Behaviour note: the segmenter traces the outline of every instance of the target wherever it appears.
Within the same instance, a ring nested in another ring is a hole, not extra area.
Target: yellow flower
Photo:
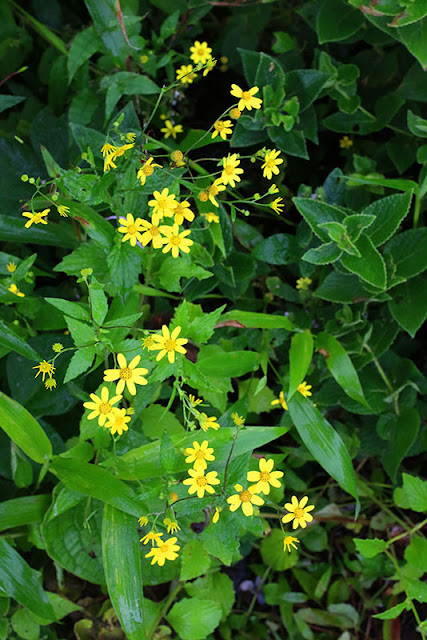
[[[160,537],[164,536],[162,532],[155,532],[151,531],[140,539],[140,543],[141,541],[145,546],[149,542],[151,541],[154,546],[154,543],[159,544],[157,543],[162,542]]]
[[[267,151],[264,159],[264,163],[261,167],[263,170],[263,176],[271,181],[273,174],[278,175],[280,171],[277,166],[283,163],[283,159],[278,157],[281,152],[275,149]]]
[[[6,266],[7,271],[11,273],[15,272],[15,271],[17,267],[16,263],[10,261]]]
[[[113,153],[116,149],[117,148],[113,145],[107,142],[106,142],[101,149],[102,154],[104,158],[109,155]]]
[[[59,214],[63,217],[68,217],[68,214],[70,210],[69,206],[61,205],[56,207]]]
[[[218,522],[219,518],[220,511],[218,507],[216,507],[215,510],[215,512],[212,518],[212,523],[216,524]]]
[[[55,367],[50,363],[45,360],[41,361],[38,365],[32,368],[34,369],[38,369],[38,371],[36,375],[35,376],[36,379],[41,372],[42,375],[42,380],[44,383],[45,379],[46,374],[47,375],[51,378],[55,371]]]
[[[191,223],[194,219],[194,213],[190,209],[190,203],[185,200],[181,202],[177,202],[177,206],[174,210],[174,220],[176,224],[181,225],[183,224],[184,218]]]
[[[215,66],[217,62],[217,60],[213,58],[211,58],[207,60],[206,65],[203,71],[203,77],[205,77]]]
[[[208,472],[205,476],[203,469],[189,469],[188,473],[190,477],[183,481],[183,485],[189,485],[188,493],[192,495],[196,492],[199,499],[203,498],[206,492],[210,494],[214,494],[215,490],[212,485],[216,485],[220,484],[220,480],[217,477],[218,473],[215,471]]]
[[[205,64],[211,58],[212,48],[209,47],[207,41],[201,42],[196,40],[190,50],[191,53],[190,58],[195,64],[200,63]]]
[[[44,219],[45,215],[46,217],[50,211],[50,209],[46,209],[41,212],[33,214],[34,213],[27,212],[23,212],[21,216],[25,217],[30,219],[25,223],[25,228],[29,228],[32,224],[48,224],[48,221]]]
[[[189,400],[192,407],[196,407],[198,405],[203,403],[203,400],[195,397],[193,394],[189,394]]]
[[[233,512],[237,510],[241,505],[244,516],[253,516],[253,505],[260,506],[264,504],[264,500],[260,496],[256,495],[256,485],[252,486],[245,490],[244,490],[241,484],[236,484],[234,488],[237,493],[229,497],[227,501],[230,505],[229,509]]]
[[[311,522],[313,518],[309,512],[313,510],[315,506],[311,505],[306,507],[308,500],[307,496],[303,497],[299,502],[296,496],[292,496],[291,503],[286,503],[285,508],[289,513],[282,517],[282,521],[285,525],[293,520],[293,529],[297,529],[300,526],[306,529],[307,522]]]
[[[111,434],[114,435],[116,432],[120,436],[123,432],[128,430],[128,425],[127,423],[131,421],[131,417],[127,415],[126,408],[119,409],[114,407],[111,412],[107,418],[107,422],[105,427],[111,430]]]
[[[237,120],[240,118],[242,112],[237,108],[232,108],[229,113],[229,114],[232,119]]]
[[[142,527],[146,526],[148,523],[148,518],[145,516],[141,516],[138,520],[139,525]]]
[[[179,226],[175,224],[172,226],[161,226],[160,229],[161,233],[165,236],[164,245],[162,252],[165,253],[171,251],[173,257],[178,259],[180,250],[185,253],[190,253],[190,246],[193,245],[193,241],[186,237],[192,232],[189,230],[179,232]]]
[[[150,57],[145,54],[144,54],[140,56],[140,62],[143,64],[147,63],[149,59],[149,58]]]
[[[212,134],[212,139],[216,138],[219,134],[222,140],[226,140],[228,135],[232,134],[232,129],[233,123],[229,120],[219,120],[214,123],[214,130]]]
[[[284,475],[282,471],[273,471],[274,462],[273,459],[266,460],[264,457],[259,460],[259,471],[249,471],[247,474],[247,480],[250,482],[255,482],[257,483],[256,487],[258,492],[262,492],[267,496],[270,492],[270,485],[276,488],[280,487],[282,483],[278,480]]]
[[[352,145],[353,147],[353,141],[346,135],[341,138],[339,142],[340,146],[340,148],[345,149],[349,149]]]
[[[297,545],[294,543],[300,543],[300,540],[294,537],[290,536],[286,536],[283,541],[284,545],[284,551],[292,552],[291,551],[291,547],[295,548],[293,549],[298,549]]]
[[[62,344],[60,343],[54,343],[52,346],[53,351],[57,353],[60,353],[64,348]]]
[[[177,530],[181,530],[177,522],[173,521],[169,518],[164,518],[163,522],[167,527],[167,533],[172,534],[176,533]]]
[[[222,183],[222,178],[217,178],[206,190],[207,198],[214,206],[218,207],[219,205],[215,197],[222,191],[226,190],[226,186]],[[199,199],[201,199],[200,196],[199,194]]]
[[[235,187],[235,183],[240,181],[241,179],[238,175],[243,173],[243,169],[239,168],[240,161],[237,156],[237,154],[228,154],[228,156],[222,159],[223,166],[223,170],[221,176],[221,182],[225,185],[229,184],[233,188]]]
[[[56,388],[57,384],[56,380],[53,378],[48,378],[45,382],[45,387],[47,390],[51,390],[54,388]]]
[[[184,454],[187,456],[184,461],[188,464],[194,464],[194,469],[202,469],[202,470],[207,468],[207,461],[211,462],[215,460],[215,456],[213,456],[214,449],[208,446],[209,442],[205,440],[200,444],[196,441],[193,442],[193,448],[185,448]]]
[[[239,416],[237,412],[233,412],[231,415],[232,418],[236,426],[241,426],[245,423],[245,419],[241,416]]]
[[[145,558],[152,557],[151,565],[157,564],[162,567],[165,563],[165,560],[169,560],[173,561],[178,557],[178,553],[176,553],[180,548],[180,546],[174,543],[178,542],[176,537],[172,537],[167,540],[158,542],[157,541],[158,547],[153,547],[148,554],[145,555]]]
[[[169,496],[169,501],[172,503],[176,502],[178,499],[178,494],[176,492],[172,492]]]
[[[217,418],[215,416],[209,417],[204,413],[199,413],[197,416],[199,423],[201,429],[206,432],[207,430],[211,428],[215,430],[219,430],[220,426],[217,422]]]
[[[308,277],[300,277],[296,282],[296,289],[303,290],[308,290],[309,287],[312,283],[312,279]]]
[[[309,385],[305,382],[307,381],[304,381],[299,385],[297,390],[305,397],[313,396],[310,390],[312,387],[312,385]]]
[[[83,403],[84,407],[93,411],[88,416],[88,420],[98,418],[98,425],[103,426],[111,413],[114,405],[122,399],[122,395],[113,396],[110,400],[109,395],[109,391],[107,387],[103,385],[100,397],[93,393],[89,395],[92,401]]]
[[[134,147],[134,146],[133,142],[132,144],[126,144],[119,147],[116,147],[111,153],[113,157],[114,161],[117,157],[124,155],[125,151],[126,151]]]
[[[269,194],[274,194],[279,192],[279,190],[276,185],[277,184],[272,183],[269,188],[268,191]]]
[[[126,411],[129,416],[133,415],[135,412],[134,408],[130,406],[131,407],[128,407]]]
[[[146,229],[143,231],[141,241],[143,246],[146,246],[151,240],[153,248],[158,249],[162,247],[164,243],[164,239],[161,234],[159,226],[160,216],[155,212],[152,217],[152,221],[141,220],[141,225]]]
[[[173,151],[170,155],[171,158],[177,167],[183,166],[185,164],[183,161],[184,156],[182,152],[178,149]]]
[[[239,98],[238,109],[242,112],[245,108],[252,111],[252,108],[257,109],[261,109],[262,100],[259,98],[255,98],[254,95],[259,92],[259,88],[255,86],[248,90],[244,91],[236,84],[231,84],[232,89],[230,92],[232,96]]]
[[[115,159],[114,153],[109,153],[104,159],[104,172],[111,169],[112,168],[117,168],[117,166],[114,162],[114,157]]]
[[[208,192],[206,191],[202,191],[198,193],[198,198],[200,202],[207,202],[209,198]]]
[[[136,137],[136,133],[130,132],[128,133],[126,133],[125,136],[126,140],[133,143],[135,141]]]
[[[283,199],[282,197],[279,197],[274,200],[274,201],[270,203],[270,207],[278,214],[280,215],[283,211],[283,209],[284,205],[280,203],[282,203]]]
[[[170,333],[169,329],[166,325],[162,325],[162,335],[154,334],[153,337],[155,344],[152,348],[154,350],[160,350],[156,358],[156,362],[160,360],[167,354],[169,361],[172,365],[175,361],[175,352],[186,354],[186,349],[182,346],[188,343],[188,339],[178,338],[181,328],[179,325]]]
[[[164,133],[164,136],[167,140],[171,135],[175,140],[178,133],[182,133],[183,131],[182,125],[173,125],[171,121],[166,119],[165,123],[165,127],[160,129],[161,132]]]
[[[220,219],[218,215],[213,212],[208,212],[210,213],[202,213],[202,214],[206,219],[208,223],[219,223],[220,221]]]
[[[153,213],[157,213],[161,220],[164,216],[168,217],[172,217],[177,204],[176,198],[174,194],[169,194],[168,188],[164,188],[161,193],[156,190],[153,194],[153,199],[148,201],[148,205],[153,208]]]
[[[288,409],[287,405],[285,400],[283,391],[280,391],[279,396],[279,398],[274,400],[271,402],[271,406],[279,405],[282,406],[283,410],[287,411]]]
[[[144,368],[136,368],[141,358],[139,355],[134,357],[128,365],[125,356],[120,353],[117,356],[117,360],[119,369],[108,369],[104,371],[104,381],[108,382],[118,380],[116,391],[117,394],[122,394],[126,384],[131,395],[136,395],[136,389],[135,384],[143,385],[147,385],[147,380],[142,376],[148,373],[148,370]]]
[[[137,173],[137,177],[140,181],[142,186],[145,184],[147,177],[151,176],[154,171],[154,167],[158,167],[161,168],[161,165],[154,163],[153,165],[153,157],[150,157],[142,166]]]
[[[152,335],[150,335],[142,339],[143,349],[147,349],[148,351],[152,350],[155,346],[155,341]]]
[[[181,83],[186,84],[186,83],[191,84],[196,76],[196,73],[193,72],[193,65],[189,64],[190,65],[183,65],[178,69],[176,71],[176,79],[181,81]]]
[[[142,233],[141,235],[142,227],[142,221],[139,217],[135,219],[131,213],[128,213],[126,218],[120,217],[118,222],[122,225],[118,229],[119,232],[125,234],[122,239],[122,243],[130,239],[131,246],[135,246],[137,241],[142,242]]]
[[[16,284],[12,283],[8,288],[9,291],[15,295],[19,297],[25,297],[25,294],[19,290],[19,289]]]

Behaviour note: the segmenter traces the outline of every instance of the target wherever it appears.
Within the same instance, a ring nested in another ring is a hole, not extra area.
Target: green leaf
[[[202,307],[185,301],[176,308],[173,321],[171,328],[181,325],[181,332],[180,336],[187,338],[196,343],[204,343],[208,341],[214,333],[215,327],[218,323],[220,317],[226,305],[219,307],[210,313],[203,312]]]
[[[329,243],[330,239],[327,230],[318,225],[330,222],[336,222],[340,223],[344,220],[345,216],[342,208],[330,205],[326,203],[309,198],[297,197],[293,201],[297,209],[311,228],[314,233],[325,243]]]
[[[139,414],[142,422],[142,430],[146,436],[152,439],[159,439],[165,431],[171,436],[174,435],[182,435],[183,431],[183,427],[174,414],[166,410],[164,406],[157,404],[151,404],[147,407]]]
[[[324,280],[314,293],[314,296],[331,302],[337,302],[347,304],[355,303],[363,299],[370,299],[374,296],[366,290],[360,280],[356,276],[335,271],[328,274]]]
[[[110,249],[113,240],[115,236],[115,230],[111,223],[109,222],[95,210],[86,204],[74,202],[70,210],[69,216],[75,218],[82,225],[85,232],[101,247],[106,249]],[[71,174],[75,180],[79,190],[73,196],[85,200],[86,187],[82,181],[82,174]],[[90,183],[87,188],[91,191],[96,187]],[[81,264],[80,269],[89,265]],[[80,189],[84,191],[80,194]],[[67,186],[70,187],[70,182]]]
[[[288,395],[288,399],[291,399],[304,379],[310,365],[313,353],[313,337],[310,331],[307,329],[300,333],[297,333],[293,336],[289,353],[290,371],[290,378]]]
[[[410,450],[417,437],[420,425],[420,417],[418,411],[414,408],[410,408],[402,407],[399,416],[393,416],[393,423],[387,441],[387,446],[385,451],[382,456],[383,465],[393,482],[395,482],[397,471],[402,461]]]
[[[295,262],[298,260],[298,249],[295,237],[287,234],[276,234],[270,236],[258,243],[253,252],[254,257],[270,264],[283,265]]]
[[[185,587],[188,594],[193,597],[200,597],[203,599],[209,599],[217,601],[222,608],[222,620],[224,621],[232,609],[235,599],[235,593],[233,583],[229,577],[224,573],[218,571],[209,574],[192,582],[187,583]]]
[[[40,625],[35,620],[28,609],[18,609],[13,613],[11,620],[12,627],[19,637],[25,640],[38,640],[40,636]]]
[[[136,500],[133,490],[119,479],[100,467],[93,464],[86,463],[73,459],[69,459],[57,457],[52,461],[50,468],[64,485],[70,489],[102,501],[136,517],[140,517],[141,507]]]
[[[79,242],[74,230],[68,225],[45,225],[32,226],[26,229],[21,218],[2,214],[0,218],[0,241],[6,242],[38,244],[41,245],[49,245],[57,247],[72,248],[76,247]]]
[[[399,38],[413,56],[418,60],[424,71],[427,71],[427,19],[425,16],[423,19],[403,27],[396,29]]]
[[[106,94],[106,102],[105,111],[107,120],[110,118],[117,103],[123,95],[150,95],[160,93],[159,87],[148,77],[135,72],[122,71],[109,76],[105,76],[101,82],[101,87],[104,88],[108,87]]]
[[[162,466],[166,473],[170,473],[174,467],[175,459],[175,450],[171,439],[167,431],[165,430],[162,437],[161,441],[160,450],[160,462]],[[164,426],[162,421],[163,428]]]
[[[313,264],[321,265],[333,263],[341,257],[342,253],[341,249],[333,242],[329,242],[318,247],[310,249],[302,256],[302,259]]]
[[[364,20],[362,13],[358,11],[342,0],[323,0],[317,15],[316,28],[320,45],[326,42],[334,42],[344,40],[348,38],[354,34],[363,26]]]
[[[393,495],[396,505],[405,509],[411,509],[418,512],[422,512],[427,511],[427,481],[425,481],[420,478],[404,473],[402,474],[403,482],[403,488],[396,488]]]
[[[90,346],[77,350],[73,355],[68,366],[64,379],[64,385],[85,372],[91,367],[95,354],[95,346]]]
[[[104,292],[104,286],[102,285],[93,277],[91,280],[89,290],[89,297],[91,304],[91,311],[93,320],[99,325],[101,325],[107,314],[108,310],[108,305],[107,298]]]
[[[271,140],[280,150],[289,155],[298,157],[309,160],[309,157],[307,151],[305,139],[302,132],[293,130],[288,132],[279,127],[269,127],[267,130]]]
[[[138,282],[141,271],[141,263],[142,257],[140,251],[135,247],[131,247],[130,243],[121,243],[115,244],[108,256],[107,261],[110,276],[110,280],[115,286],[118,291],[128,291]]]
[[[368,558],[372,558],[376,556],[388,548],[388,542],[381,539],[376,538],[372,539],[359,539],[355,538],[353,541],[357,549],[362,556]]]
[[[379,246],[388,240],[396,231],[403,220],[406,216],[409,210],[412,198],[412,192],[401,194],[396,194],[377,200],[366,207],[363,211],[364,214],[371,214],[375,215],[375,220],[366,232],[374,246]]]
[[[384,620],[389,620],[397,618],[402,612],[409,604],[408,600],[403,601],[405,602],[400,603],[389,609],[379,614],[373,614],[372,617],[377,619]]]
[[[43,299],[49,304],[53,306],[63,312],[67,316],[85,321],[89,321],[90,317],[89,315],[89,311],[80,304],[76,302],[69,301],[58,298],[53,298],[47,297]]]
[[[4,322],[0,318],[0,345],[8,351],[14,351],[28,359],[36,362],[40,362],[41,358],[38,353],[17,334]]]
[[[90,344],[95,342],[95,332],[94,327],[90,325],[80,321],[73,318],[65,317],[68,329],[77,347],[86,347],[86,345]]]
[[[385,289],[387,281],[385,264],[381,255],[375,247],[370,239],[367,235],[362,234],[355,245],[361,257],[346,254],[341,257],[341,262],[344,267],[353,273],[356,273],[361,279],[378,288]]]
[[[136,528],[136,521],[134,517],[106,503],[104,510],[102,529],[102,552],[105,575],[110,598],[123,630],[129,640],[147,640],[144,626],[143,603],[144,599],[142,575],[140,546]]]
[[[260,357],[257,352],[249,351],[234,351],[232,352],[224,352],[220,354],[206,357],[202,359],[199,358],[197,363],[200,370],[205,376],[220,377],[227,377],[232,378],[242,376],[249,372],[256,371],[259,366]]]
[[[97,51],[99,50],[101,43],[92,26],[78,33],[74,38],[69,49],[67,62],[68,76],[68,82],[70,83],[78,69]]]
[[[222,613],[221,607],[216,601],[197,598],[185,598],[175,604],[166,617],[168,621],[176,632],[181,640],[205,640],[214,631],[221,621]]]
[[[263,313],[258,313],[247,311],[243,311],[235,309],[224,314],[221,318],[221,322],[229,322],[229,321],[241,323],[246,328],[275,329],[285,329],[289,331],[295,330],[295,328],[291,321],[285,316],[274,315]]]
[[[45,626],[57,621],[68,615],[73,612],[82,610],[81,607],[75,604],[69,600],[56,593],[52,592],[46,592],[55,614],[55,619],[44,618],[38,615],[32,614],[33,618],[36,619],[39,624]]]
[[[24,96],[1,95],[0,95],[0,113],[10,108],[15,106],[26,99],[26,97]]]
[[[300,394],[296,394],[288,403],[289,412],[303,442],[315,459],[338,483],[343,489],[358,500],[358,495],[355,475],[349,454],[343,442],[338,434],[320,412],[309,400]]]
[[[300,106],[301,113],[310,106],[316,99],[322,91],[324,87],[328,86],[334,81],[334,74],[314,69],[304,69],[300,70],[294,70],[286,73],[285,80],[286,95],[287,99],[297,96]]]
[[[53,272],[62,271],[68,275],[79,276],[82,268],[92,268],[96,275],[101,276],[105,273],[105,262],[107,257],[106,252],[92,241],[87,243],[82,244],[76,249],[64,257],[60,263],[53,268]]]
[[[0,425],[10,438],[14,442],[18,445],[27,456],[36,462],[43,464],[52,456],[52,446],[50,441],[42,428],[29,412],[17,402],[11,398],[0,392]]]
[[[211,564],[209,555],[205,549],[203,544],[200,540],[196,539],[187,543],[183,548],[181,556],[182,560],[181,568],[180,581],[191,580],[200,576],[206,573],[210,567]]]
[[[39,524],[43,519],[45,513],[51,502],[51,495],[38,495],[36,496],[25,496],[18,498],[7,500],[0,503],[0,531],[16,527],[32,524]]]
[[[116,63],[124,63],[127,56],[132,55],[132,49],[126,41],[119,23],[114,1],[112,0],[85,0],[85,3],[94,25],[95,30],[102,39],[108,53],[112,56]],[[128,15],[133,13],[131,10],[131,5],[127,5],[127,11]]]
[[[410,229],[392,237],[385,246],[383,254],[387,264],[389,280],[389,287],[415,276],[427,269],[427,227],[416,229]]]
[[[176,30],[178,24],[180,13],[179,8],[177,10],[170,14],[163,22],[160,28],[160,37],[165,40],[174,34]]]
[[[427,317],[427,300],[425,295],[419,295],[426,291],[427,283],[427,275],[424,273],[416,277],[393,288],[390,292],[392,299],[388,304],[389,309],[393,317],[405,331],[407,331],[412,338],[414,338],[418,330],[423,324]]]
[[[350,358],[345,350],[335,337],[323,332],[316,337],[316,349],[326,351],[325,359],[327,367],[337,382],[349,397],[369,408],[362,389],[359,378]]]
[[[283,543],[285,536],[281,529],[277,528],[273,528],[269,536],[265,537],[262,539],[260,548],[262,559],[265,565],[277,571],[283,571],[296,565],[298,561],[298,554],[297,550],[292,550],[292,552],[285,551]]]
[[[407,122],[409,130],[416,136],[422,138],[427,138],[427,120],[419,116],[414,114],[411,110],[408,110],[407,115]]]
[[[46,593],[43,589],[38,578],[38,573],[29,566],[16,550],[11,547],[4,539],[0,538],[0,586],[5,594],[15,599],[17,602],[36,614],[48,618],[55,619],[55,615]]]
[[[203,280],[212,277],[212,272],[211,272],[200,266],[195,264],[186,256],[177,260],[172,257],[168,257],[163,261],[159,271],[160,285],[169,291],[176,292],[182,291],[181,278],[184,277],[188,279],[194,277],[199,280]]]

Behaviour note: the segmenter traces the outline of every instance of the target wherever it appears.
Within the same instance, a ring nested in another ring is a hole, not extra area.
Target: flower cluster
[[[271,402],[271,406],[275,406],[280,405],[284,411],[288,411],[288,407],[286,401],[283,390],[279,392],[279,397],[272,401]],[[311,388],[312,390],[312,385],[308,385],[306,381],[303,381],[297,388],[298,392],[302,394],[304,397],[308,397],[312,396]]]
[[[129,143],[119,146],[114,145],[106,141],[101,149],[104,159],[104,172],[113,169],[117,168],[115,161],[120,157],[124,155],[126,151],[134,147],[134,142]],[[135,139],[135,134],[127,134],[127,140],[131,135]]]
[[[189,469],[188,473],[190,477],[184,480],[183,484],[189,486],[188,491],[190,495],[196,494],[199,499],[203,498],[205,493],[214,494],[216,490],[212,487],[221,483],[218,477],[218,472],[212,471],[205,473],[207,466],[207,461],[211,462],[215,459],[214,454],[214,449],[209,447],[209,441],[205,440],[200,444],[196,441],[193,442],[193,448],[187,448],[184,452],[186,456],[185,462],[188,464],[193,464],[193,468]]]
[[[284,525],[293,521],[293,528],[294,530],[300,527],[304,529],[307,525],[307,523],[312,521],[313,517],[310,512],[314,509],[313,505],[306,506],[309,500],[307,496],[304,496],[299,502],[296,496],[292,496],[291,503],[285,503],[285,509],[289,512],[281,518]],[[284,551],[287,550],[290,552],[292,547],[296,549],[297,547],[295,543],[300,543],[299,539],[289,535],[285,535],[284,542]]]
[[[278,488],[282,485],[279,479],[283,477],[283,472],[279,471],[273,471],[274,465],[274,460],[262,458],[259,461],[259,471],[249,471],[247,474],[247,481],[255,483],[244,489],[242,485],[237,484],[233,487],[237,493],[231,496],[227,499],[230,511],[235,511],[241,506],[243,512],[245,516],[252,516],[254,512],[253,505],[260,506],[264,504],[264,499],[258,493],[266,495],[270,494],[270,486]]]

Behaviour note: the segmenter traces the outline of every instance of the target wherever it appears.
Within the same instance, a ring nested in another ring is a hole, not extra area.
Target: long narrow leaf
[[[34,461],[42,464],[52,456],[52,448],[51,443],[43,429],[28,411],[16,401],[4,394],[0,392],[0,426],[17,445]]]

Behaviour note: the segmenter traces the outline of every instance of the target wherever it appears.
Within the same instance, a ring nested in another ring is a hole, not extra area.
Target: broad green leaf
[[[67,62],[68,76],[68,82],[70,83],[78,69],[101,47],[101,43],[92,26],[78,33],[74,38],[69,49]]]
[[[174,34],[179,21],[180,11],[176,10],[167,17],[163,22],[160,28],[160,37],[164,40],[168,38]]]
[[[320,44],[345,40],[357,32],[362,27],[364,20],[362,13],[349,5],[348,3],[342,0],[323,0],[317,15],[316,28]]]
[[[166,617],[168,621],[176,632],[181,640],[204,640],[214,631],[221,621],[222,613],[221,607],[217,601],[201,599],[197,598],[185,598],[174,605]]]
[[[358,500],[358,495],[356,483],[356,478],[349,454],[339,435],[310,400],[298,393],[288,403],[289,412],[302,441],[315,459],[338,483],[343,489]]]
[[[55,615],[54,619],[44,618],[38,615],[32,614],[33,618],[41,625],[45,626],[57,621],[73,612],[82,610],[82,608],[57,593],[51,592],[46,592],[53,609]]]
[[[206,343],[213,335],[222,313],[227,305],[219,307],[210,313],[204,312],[201,306],[185,301],[176,308],[171,328],[175,328],[177,325],[181,327],[181,336],[197,343]]]
[[[270,264],[281,265],[289,264],[298,260],[298,249],[295,237],[287,234],[276,234],[268,237],[258,243],[253,252],[254,257]]]
[[[304,136],[302,132],[294,130],[287,132],[281,127],[268,127],[268,134],[272,142],[282,151],[288,155],[299,157],[305,159],[309,159]]]
[[[162,405],[152,403],[139,414],[142,424],[142,429],[145,435],[151,439],[159,439],[166,430],[169,436],[183,434],[184,428],[174,414],[169,411]]]
[[[258,313],[247,311],[243,311],[235,309],[225,313],[221,318],[221,323],[236,322],[244,325],[243,328],[277,329],[285,329],[292,332],[295,329],[293,324],[286,316],[282,316],[262,313]]]
[[[291,399],[304,379],[310,365],[313,353],[313,337],[310,331],[307,329],[300,333],[297,333],[293,336],[289,353],[290,371],[290,378],[288,395],[288,399]]]
[[[401,194],[396,194],[379,199],[367,206],[363,211],[364,214],[372,214],[376,216],[374,222],[370,226],[366,232],[374,246],[379,246],[388,240],[397,230],[400,224],[406,216],[409,210],[412,198],[412,192]]]
[[[2,95],[0,95],[0,113],[10,108],[15,106],[26,99],[26,97],[24,96]]]
[[[385,264],[381,255],[375,247],[370,239],[366,234],[362,234],[355,245],[360,254],[360,257],[346,254],[341,257],[341,262],[343,266],[351,272],[357,274],[363,280],[380,289],[385,289],[387,281]]]
[[[397,505],[398,506],[405,509],[411,509],[418,512],[423,512],[427,511],[427,481],[417,477],[404,473],[402,474],[403,484],[402,488],[396,488],[394,492],[394,500]]]
[[[355,303],[363,299],[371,299],[374,295],[368,292],[360,281],[356,276],[335,271],[329,273],[321,284],[314,292],[314,296],[331,302],[348,303]]]
[[[70,489],[102,501],[136,517],[140,517],[141,505],[137,502],[133,490],[123,482],[104,469],[96,465],[82,462],[72,459],[57,457],[52,462],[50,468],[64,485]]]
[[[166,473],[171,473],[174,466],[175,460],[175,452],[174,448],[173,443],[167,431],[165,430],[162,435],[160,449],[160,462],[162,466]],[[162,427],[164,426],[162,422]]]
[[[349,396],[358,402],[369,408],[362,389],[359,378],[350,358],[345,350],[335,337],[323,332],[316,337],[316,350],[322,350],[327,367],[337,382]],[[327,356],[323,353],[327,351]]]
[[[0,241],[17,243],[19,242],[43,245],[49,245],[57,247],[72,248],[76,247],[79,243],[76,233],[70,225],[33,225],[29,228],[25,228],[22,218],[2,214],[0,218]]]
[[[426,291],[427,283],[427,274],[423,273],[395,287],[389,292],[393,299],[388,302],[389,309],[393,317],[404,330],[408,332],[413,339],[417,332],[427,318],[427,296],[422,294]]]
[[[144,599],[142,578],[140,545],[138,537],[135,518],[128,514],[106,503],[104,509],[102,531],[102,552],[104,569],[108,591],[112,603],[123,630],[129,640],[147,640],[144,626],[143,603]]]
[[[209,570],[211,562],[208,554],[203,544],[200,540],[196,539],[187,543],[183,548],[181,554],[181,566],[180,581],[191,580],[205,574]]]
[[[406,600],[402,602],[379,614],[373,614],[372,617],[377,619],[384,620],[389,620],[397,618],[403,611],[404,609],[409,607],[410,600]]]
[[[68,366],[64,379],[64,385],[85,372],[91,367],[95,354],[95,346],[88,346],[88,347],[77,349],[73,355]]]
[[[139,312],[134,314],[107,321],[102,323],[103,328],[113,328],[117,327],[120,328],[125,327],[129,328],[133,326],[138,319],[143,316],[143,312]]]
[[[370,558],[374,557],[388,548],[388,542],[381,539],[376,538],[372,539],[359,539],[355,538],[353,541],[357,549],[363,557]]]
[[[228,377],[230,378],[242,376],[249,372],[258,370],[260,361],[260,357],[257,352],[249,351],[233,351],[206,357],[202,359],[199,358],[197,363],[198,367],[202,373],[207,376],[218,377]]]
[[[393,423],[389,435],[386,448],[382,456],[382,460],[384,467],[394,483],[395,482],[397,472],[402,461],[409,452],[417,437],[420,425],[420,416],[418,412],[415,408],[411,408],[401,407],[399,416],[393,416]]]
[[[233,607],[235,600],[235,593],[233,584],[230,578],[224,573],[217,571],[196,580],[192,582],[188,582],[185,587],[188,594],[193,597],[200,597],[206,599],[216,600],[222,608],[223,613],[222,620],[224,621]]]
[[[0,586],[5,594],[13,598],[19,603],[34,613],[50,619],[55,619],[55,615],[46,593],[43,589],[38,578],[38,573],[29,566],[17,551],[8,544],[4,539],[0,538]]]
[[[118,19],[114,0],[85,0],[85,4],[92,19],[95,31],[102,39],[106,49],[113,58],[115,62],[123,65],[127,56],[132,55],[133,51],[125,39]],[[133,14],[132,5],[128,4],[126,7],[128,16]]]
[[[109,76],[105,76],[100,85],[104,88],[108,87],[106,94],[106,102],[105,111],[107,120],[110,118],[117,103],[123,95],[150,95],[160,93],[159,87],[148,77],[135,72],[122,71]]]
[[[69,216],[78,220],[87,234],[91,238],[101,247],[106,249],[110,249],[113,240],[115,236],[114,226],[92,208],[86,204],[82,204],[74,201],[70,210]],[[70,174],[75,176],[77,185],[82,185],[81,188],[84,188],[81,182],[81,174]],[[89,265],[81,264],[81,269]],[[77,194],[73,197],[76,197],[80,194]],[[84,199],[83,195],[79,196]]]
[[[285,536],[281,529],[277,528],[273,528],[269,536],[264,537],[262,540],[260,549],[262,558],[265,565],[277,571],[283,571],[292,567],[298,562],[298,553],[295,549],[290,553],[286,550],[285,552],[283,543]]]
[[[95,274],[100,277],[105,274],[105,263],[107,256],[105,250],[92,241],[80,245],[77,249],[66,255],[53,269],[54,272],[61,271],[65,272],[66,274],[79,277],[81,272],[82,268],[92,268]]]
[[[5,323],[0,318],[0,345],[8,351],[15,351],[26,358],[35,362],[40,362],[41,358],[37,352]]]
[[[52,456],[52,445],[46,434],[40,425],[26,409],[13,399],[0,392],[0,425],[10,438],[14,442],[18,445],[27,456],[36,462],[43,464]]]
[[[314,69],[303,69],[301,70],[295,70],[287,72],[285,77],[286,99],[296,96],[299,102],[301,112],[308,108],[317,98],[325,86],[329,86],[333,82],[334,74]]]
[[[411,132],[415,136],[423,138],[427,138],[427,120],[419,116],[414,114],[411,110],[408,110],[407,115],[407,121],[408,127]]]
[[[302,259],[313,264],[321,265],[325,264],[329,264],[334,262],[340,258],[342,254],[342,250],[333,242],[329,242],[318,247],[310,249],[302,256]]]
[[[427,17],[424,18],[413,23],[396,29],[399,38],[413,56],[418,60],[424,71],[427,71]]]
[[[330,239],[327,230],[320,227],[319,225],[324,223],[335,222],[341,223],[344,219],[345,215],[342,208],[309,198],[299,197],[295,197],[293,201],[300,214],[301,214],[312,230],[324,243],[329,243]],[[349,209],[348,213],[352,213]]]
[[[51,500],[51,495],[38,495],[36,496],[25,496],[4,501],[0,503],[0,531],[15,527],[33,524],[39,524],[43,519],[44,515],[50,504]]]
[[[90,317],[89,315],[89,311],[80,304],[76,302],[69,301],[58,298],[54,298],[46,297],[45,300],[48,303],[61,311],[67,316],[85,321],[89,321]]]
[[[410,229],[394,236],[388,241],[384,248],[383,254],[387,264],[389,287],[415,276],[427,269],[427,227],[416,229]]]
[[[89,297],[91,304],[91,312],[93,320],[99,325],[101,325],[107,314],[108,310],[108,305],[107,298],[104,292],[104,287],[94,278],[92,278],[89,289]]]
[[[11,623],[13,629],[19,637],[25,640],[38,640],[40,636],[40,625],[36,621],[29,610],[24,608],[25,609],[19,609],[15,611],[11,618]]]
[[[116,242],[108,256],[107,261],[109,272],[109,281],[115,285],[117,292],[128,291],[138,283],[140,272],[141,274],[141,261],[142,257],[140,252],[136,250],[137,248],[131,247],[130,243]]]
[[[195,277],[199,280],[203,280],[212,277],[212,273],[201,266],[194,264],[189,258],[185,259],[184,257],[177,260],[171,257],[169,257],[163,260],[159,272],[160,284],[169,291],[176,292],[182,291],[181,278],[185,277],[187,279]]]
[[[80,321],[74,318],[66,317],[65,319],[69,330],[72,337],[77,347],[84,347],[88,346],[92,347],[95,342],[95,331],[92,325]]]

